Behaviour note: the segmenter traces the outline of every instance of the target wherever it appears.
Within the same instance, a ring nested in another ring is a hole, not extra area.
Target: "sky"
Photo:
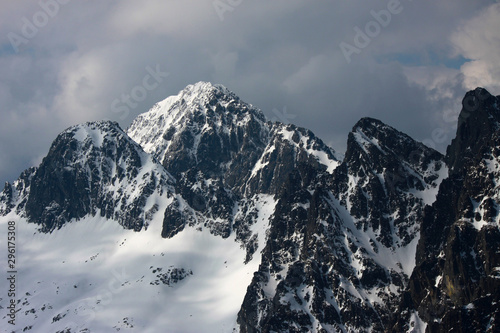
[[[495,95],[500,95],[500,3],[496,1],[468,1],[444,0],[436,1],[386,0],[382,1],[230,0],[120,0],[101,1],[47,0],[31,1],[24,0],[0,2],[0,182],[15,180],[24,169],[39,164],[57,135],[69,126],[95,120],[115,120],[125,129],[137,115],[147,111],[157,102],[177,93],[189,84],[204,81],[223,84],[247,102],[261,109],[269,119],[292,123],[308,128],[339,152],[345,151],[348,133],[359,119],[366,116],[379,119],[431,147],[443,152],[454,136],[462,99],[467,91],[481,85]]]

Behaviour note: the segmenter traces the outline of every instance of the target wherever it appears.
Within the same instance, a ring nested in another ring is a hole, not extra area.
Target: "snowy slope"
[[[79,221],[67,224],[53,234],[38,233],[36,226],[12,213],[0,218],[0,229],[7,230],[7,221],[15,221],[17,225],[18,270],[17,295],[19,300],[15,332],[22,332],[27,326],[31,332],[56,332],[70,328],[73,333],[87,328],[90,332],[108,332],[123,329],[133,332],[231,332],[236,323],[236,316],[254,272],[260,264],[260,256],[255,256],[248,263],[244,263],[246,252],[235,239],[235,234],[226,239],[189,227],[179,234],[169,239],[161,238],[162,215],[157,213],[146,231],[138,232],[124,229],[114,221],[98,217],[87,217]],[[260,214],[252,228],[252,233],[258,237],[257,253],[261,250],[265,239],[265,232],[274,204],[272,198],[263,197],[256,200]],[[2,327],[6,328],[6,306],[8,299],[2,290],[2,307],[1,311]],[[1,267],[7,267],[6,257],[2,256],[0,263]],[[81,237],[92,234],[96,237]]]

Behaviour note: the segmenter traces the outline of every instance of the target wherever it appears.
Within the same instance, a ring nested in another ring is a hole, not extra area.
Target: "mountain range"
[[[6,183],[0,195],[0,224],[6,240],[8,225],[16,225],[16,297],[0,294],[1,327],[7,332],[109,332],[113,331],[162,332],[497,332],[500,328],[500,156],[500,98],[480,87],[466,93],[458,120],[457,133],[444,155],[374,118],[359,119],[348,135],[346,154],[339,154],[307,129],[290,124],[268,121],[262,112],[221,85],[199,82],[160,102],[136,118],[125,131],[112,121],[91,122],[70,127],[56,138],[39,166],[26,169],[14,183]],[[15,299],[15,325],[9,324],[9,300]],[[1,257],[2,267],[7,267],[7,256]]]

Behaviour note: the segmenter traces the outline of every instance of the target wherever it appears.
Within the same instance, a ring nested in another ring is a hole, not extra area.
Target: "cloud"
[[[0,140],[0,170],[3,177],[2,181],[11,181],[18,177],[25,168],[34,165],[38,165],[41,161],[41,157],[46,155],[48,151],[47,143],[43,139],[43,133],[47,132],[53,139],[57,133],[57,129],[53,130],[54,124],[48,116],[49,110],[37,103],[26,103],[21,108],[2,112],[2,122],[0,122],[0,129],[2,140]],[[38,135],[43,140],[37,140]]]
[[[467,89],[477,84],[499,92],[498,51],[498,7],[489,7],[482,3],[445,0],[437,2],[420,2],[401,0],[402,12],[391,17],[391,21],[348,65],[339,47],[340,42],[352,43],[356,27],[364,28],[373,17],[372,12],[386,9],[390,1],[328,1],[308,2],[300,0],[210,1],[181,0],[163,1],[150,0],[144,1],[123,0],[102,2],[69,1],[16,53],[7,36],[11,32],[22,34],[23,18],[31,19],[41,8],[38,2],[4,2],[0,7],[0,180],[12,180],[25,168],[36,164],[46,152],[56,135],[70,125],[90,120],[111,119],[126,127],[138,113],[147,111],[154,103],[176,93],[188,84],[203,80],[224,84],[245,100],[261,108],[269,118],[277,117],[273,110],[286,110],[296,124],[309,128],[339,151],[344,149],[348,132],[359,118],[366,116],[378,118],[421,140],[430,139],[435,128],[446,128],[451,140],[456,106]],[[156,67],[169,75],[153,89],[144,89],[144,78]],[[125,112],[115,112],[125,96],[137,93]],[[447,61],[462,57],[467,61],[461,68],[448,66]],[[217,11],[214,2],[228,5],[224,11]],[[442,151],[448,142],[443,141],[435,146]]]
[[[478,86],[482,86],[493,91],[500,91],[500,36],[497,31],[500,31],[500,4],[498,3],[486,8],[473,18],[469,20],[463,25],[452,35],[451,40],[455,48],[456,54],[471,60],[461,66],[461,71],[464,76],[464,80],[463,84],[465,89],[473,89]]]
[[[140,2],[129,0],[119,2],[110,15],[108,20],[109,26],[118,36],[125,37],[136,36],[142,34],[172,35],[180,38],[191,37],[200,38],[199,32],[208,26],[216,19],[215,13],[211,1],[179,0],[162,1],[148,0]]]

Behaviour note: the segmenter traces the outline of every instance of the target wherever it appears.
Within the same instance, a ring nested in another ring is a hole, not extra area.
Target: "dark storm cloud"
[[[461,97],[474,83],[492,89],[499,88],[498,54],[500,49],[496,37],[499,7],[493,3],[442,1],[302,1],[294,0],[258,1],[241,0],[175,1],[131,1],[85,2],[62,0],[43,0],[39,2],[5,2],[0,5],[0,113],[0,180],[13,180],[24,168],[39,163],[57,134],[68,126],[89,120],[114,119],[125,128],[137,114],[147,111],[154,103],[176,93],[186,85],[201,80],[224,84],[245,100],[261,108],[270,119],[287,120],[308,128],[339,150],[344,149],[347,133],[357,120],[364,116],[375,117],[443,151],[453,134],[453,122]],[[357,48],[347,59],[341,42]],[[460,68],[446,68],[457,59],[464,63]],[[357,31],[367,35],[363,42]],[[36,28],[29,31],[30,23]]]

